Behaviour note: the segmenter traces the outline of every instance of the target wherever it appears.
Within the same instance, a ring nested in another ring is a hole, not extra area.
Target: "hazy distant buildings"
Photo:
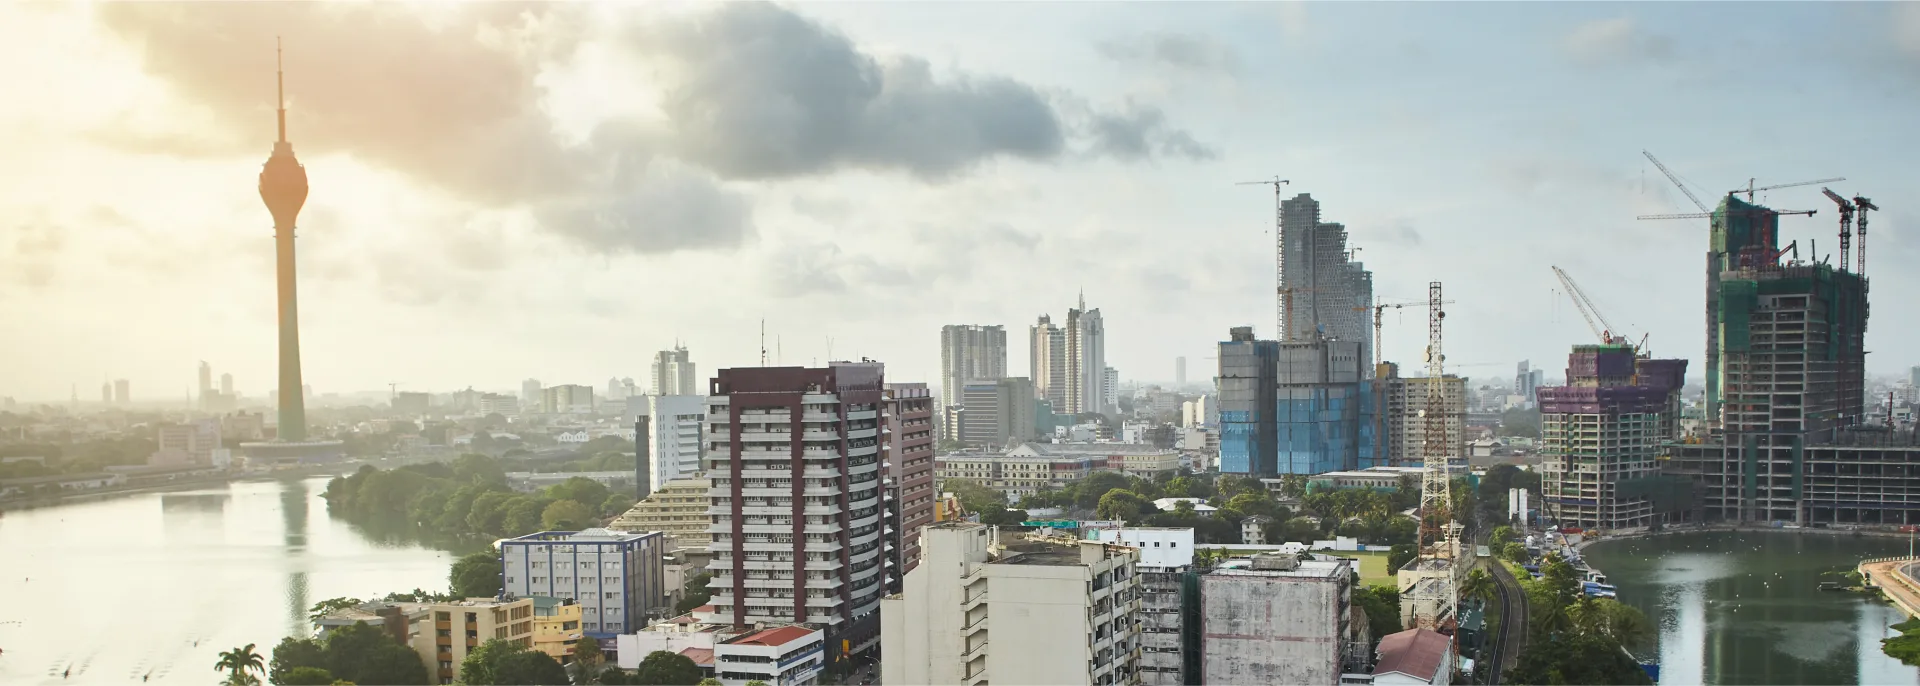
[[[130,382],[125,379],[118,379],[113,382],[113,393],[114,403],[123,406],[129,404],[130,400]]]
[[[1187,382],[1187,359],[1183,356],[1175,358],[1175,385],[1177,389],[1185,386]]]
[[[521,387],[521,402],[523,407],[537,410],[541,407],[543,398],[543,384],[537,379],[530,378],[523,381]]]
[[[148,461],[150,466],[165,466],[212,465],[216,451],[223,450],[220,421],[212,419],[205,419],[182,424],[168,424],[159,426],[156,430],[156,452],[151,455]]]
[[[660,351],[656,354],[652,367],[652,393],[656,395],[702,395],[705,391],[697,376],[694,363],[690,361],[688,350],[683,346],[677,346],[673,349]]]
[[[103,383],[101,390],[101,402],[106,405],[113,405],[113,388],[111,383]]]
[[[567,384],[543,389],[540,407],[540,411],[547,414],[592,414],[594,410],[594,392],[590,386]]]
[[[957,440],[972,446],[1007,446],[1035,439],[1036,400],[1031,380],[1024,377],[1011,377],[992,381],[975,381],[962,387],[961,408],[955,422]]]
[[[993,382],[1006,376],[1007,350],[1005,330],[1003,326],[963,325],[948,325],[943,327],[941,334],[941,405],[950,417],[963,403],[963,388],[972,384]],[[948,439],[958,438],[957,422],[948,420]]]
[[[1065,413],[1068,381],[1067,351],[1065,330],[1053,324],[1048,315],[1041,315],[1035,325],[1030,328],[1030,377],[1034,382],[1037,396],[1049,402],[1054,411]]]
[[[1515,380],[1514,394],[1523,398],[1525,403],[1531,405],[1537,402],[1537,389],[1541,386],[1544,379],[1544,370],[1530,368],[1530,361],[1521,361],[1518,365]]]
[[[431,403],[431,394],[423,392],[399,392],[392,397],[392,408],[395,413],[409,415],[423,415],[427,413]]]
[[[483,393],[477,399],[477,411],[483,415],[499,414],[510,417],[519,414],[520,406],[518,399],[512,395],[489,393]]]
[[[198,371],[198,389],[201,406],[205,409],[209,404],[209,395],[213,388],[212,368],[208,362],[201,360]]]
[[[623,401],[627,398],[638,394],[634,380],[630,378],[622,379],[617,377],[609,378],[605,399],[609,402],[618,402]]]
[[[229,373],[223,373],[220,377],[220,392],[224,395],[231,397],[234,395],[233,382],[233,376]]]

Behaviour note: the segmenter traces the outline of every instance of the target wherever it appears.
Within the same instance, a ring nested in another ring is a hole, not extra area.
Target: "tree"
[[[1151,508],[1150,504],[1133,491],[1125,489],[1114,489],[1106,492],[1097,503],[1096,514],[1106,520],[1126,521],[1130,524],[1137,523],[1141,518],[1144,509]]]
[[[1496,549],[1502,549],[1508,543],[1515,541],[1516,537],[1514,531],[1510,526],[1504,525],[1500,525],[1493,528],[1489,536],[1489,546]]]
[[[1352,602],[1365,612],[1375,642],[1387,635],[1401,630],[1400,615],[1400,602],[1398,589],[1392,586],[1355,586],[1351,594]]]
[[[462,681],[468,684],[496,684],[505,683],[498,678],[495,671],[495,666],[502,658],[518,649],[518,646],[501,639],[489,639],[469,651],[460,666],[459,671]]]
[[[1293,518],[1286,521],[1282,530],[1285,541],[1291,542],[1312,543],[1321,533],[1319,525],[1303,518]]]
[[[708,586],[712,579],[712,574],[708,572],[700,572],[687,580],[683,587],[683,597],[675,606],[676,615],[686,613],[707,603],[711,597],[711,590]]]
[[[1118,472],[1106,471],[1098,471],[1090,474],[1077,485],[1074,506],[1084,509],[1096,509],[1101,499],[1110,491],[1126,488],[1129,484],[1126,476]]]
[[[757,679],[749,680],[744,686],[770,686],[767,682]]]
[[[1540,411],[1536,409],[1520,408],[1516,407],[1502,412],[1501,423],[1498,433],[1502,436],[1516,436],[1536,438],[1540,436]]]
[[[695,685],[697,686],[723,686],[723,682],[717,679],[709,677],[710,678],[704,678]]]
[[[1237,494],[1228,500],[1225,506],[1247,516],[1257,515],[1280,519],[1280,506],[1264,493],[1245,492]]]
[[[479,495],[473,501],[465,521],[467,529],[476,533],[496,535],[505,533],[504,526],[508,506],[516,499],[517,495],[507,492],[491,491]]]
[[[449,576],[451,592],[461,598],[494,597],[502,591],[502,569],[497,553],[491,550],[476,552],[462,557],[451,566]]]
[[[590,637],[583,637],[574,643],[573,661],[564,666],[575,684],[592,684],[598,682],[604,663],[604,657],[597,639]]]
[[[250,643],[245,646],[221,652],[215,667],[216,672],[225,671],[228,675],[226,683],[241,686],[260,683],[258,678],[252,672],[265,672],[264,659],[254,650],[256,645]]]
[[[309,610],[309,621],[317,624],[321,618],[332,611],[357,607],[363,603],[359,599],[342,597],[338,597],[321,601],[313,605]]]
[[[475,454],[464,454],[452,462],[455,480],[466,484],[495,485],[506,486],[505,470],[499,461],[491,457]]]
[[[1603,637],[1581,634],[1574,634],[1550,640],[1529,641],[1515,669],[1504,677],[1506,682],[1520,684],[1652,684],[1651,680],[1642,668],[1620,649],[1618,644]]]
[[[542,515],[549,502],[533,496],[521,496],[516,498],[508,505],[502,522],[503,532],[510,536],[519,536],[536,532],[541,529]]]
[[[598,676],[601,686],[623,686],[633,683],[631,673],[625,671],[617,668],[605,668]]]
[[[493,668],[496,683],[505,685],[526,686],[566,686],[570,681],[564,668],[550,656],[543,652],[515,646],[516,650],[498,658]]]
[[[596,481],[582,477],[574,477],[546,489],[546,495],[557,502],[569,500],[584,504],[591,504],[596,508],[607,500],[610,492],[606,486]]]
[[[1517,564],[1524,564],[1528,559],[1529,555],[1527,550],[1524,545],[1516,542],[1511,542],[1504,545],[1501,549],[1501,556],[1505,559],[1509,560]]]
[[[1458,591],[1459,597],[1463,599],[1474,598],[1484,601],[1491,599],[1494,593],[1493,579],[1484,569],[1472,569],[1462,581]]]
[[[326,669],[315,667],[298,667],[290,670],[287,674],[272,682],[280,686],[329,686],[335,682],[334,676]]]
[[[577,531],[588,527],[594,523],[595,519],[594,513],[580,502],[573,500],[557,500],[546,507],[541,516],[542,525],[549,531]]]
[[[649,686],[681,686],[698,682],[702,675],[698,666],[689,658],[678,653],[663,651],[654,651],[646,656],[640,663],[633,676],[632,683]]]
[[[1223,474],[1216,477],[1214,485],[1216,494],[1223,499],[1228,499],[1240,493],[1251,492],[1264,492],[1265,487],[1259,479],[1249,476]]]
[[[1399,544],[1391,546],[1388,557],[1388,565],[1389,571],[1396,573],[1408,563],[1415,559],[1418,555],[1417,547],[1412,544]]]
[[[292,671],[302,668],[324,668],[327,664],[322,646],[318,641],[288,637],[283,639],[273,650],[268,669],[269,680],[275,684],[287,685]]]
[[[382,629],[360,621],[352,626],[343,627],[329,632],[324,642],[323,654],[325,662],[323,666],[337,679],[363,684],[424,684],[428,676],[424,663],[412,649],[396,641]]]
[[[610,517],[616,517],[628,511],[638,501],[629,493],[611,493],[601,503],[601,513]]]
[[[1280,476],[1281,482],[1281,493],[1284,497],[1297,499],[1305,495],[1307,480],[1306,475],[1298,474],[1285,474]]]

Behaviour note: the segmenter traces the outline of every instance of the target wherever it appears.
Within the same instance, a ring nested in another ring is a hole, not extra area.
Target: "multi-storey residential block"
[[[657,532],[632,533],[605,529],[589,529],[577,532],[563,531],[543,532],[501,541],[504,592],[514,597],[543,596],[575,600],[581,607],[583,632],[601,640],[641,626],[661,610],[665,595],[663,559],[666,551],[665,535]]]
[[[1087,309],[1082,295],[1076,308],[1070,309],[1064,330],[1065,340],[1066,387],[1064,396],[1065,412],[1073,415],[1107,412],[1115,399],[1108,394],[1104,323],[1099,308]]]
[[[1007,347],[1005,329],[1001,326],[963,325],[946,325],[941,331],[941,404],[943,408],[951,408],[962,404],[962,388],[973,383],[992,382],[1007,376]]]
[[[1186,657],[1183,611],[1187,603],[1183,589],[1186,578],[1193,572],[1195,534],[1192,528],[1162,528],[1141,527],[1096,530],[1097,541],[1133,547],[1139,550],[1138,570],[1141,582],[1141,603],[1139,611],[1141,646],[1139,675],[1141,686],[1179,686],[1186,683],[1185,672]]]
[[[958,441],[973,446],[1010,446],[1035,439],[1035,393],[1030,380],[1024,377],[1008,377],[989,382],[970,383],[963,386],[956,420],[949,424],[955,428]]]
[[[709,509],[710,480],[700,477],[670,480],[608,524],[608,528],[617,531],[647,531],[658,532],[666,536],[665,549],[672,550],[686,548],[706,549],[711,544]]]
[[[1633,495],[1634,484],[1658,479],[1658,459],[1663,445],[1678,438],[1678,422],[1687,360],[1656,360],[1638,357],[1632,345],[1578,345],[1569,356],[1568,386],[1536,388],[1541,411],[1540,465],[1543,513],[1561,525],[1608,530],[1640,528],[1653,524],[1653,502],[1647,497]]]
[[[1068,382],[1067,348],[1065,330],[1053,324],[1048,315],[1041,315],[1035,325],[1030,328],[1030,377],[1034,381],[1037,398],[1046,400],[1055,411],[1066,413],[1066,397]]]
[[[417,619],[411,632],[410,645],[428,667],[429,677],[436,684],[451,684],[461,678],[460,668],[468,653],[489,640],[500,639],[531,649],[534,635],[534,603],[533,599],[500,600],[489,598],[473,598],[455,602],[408,604],[410,614]]]
[[[540,596],[530,598],[533,602],[533,634],[531,647],[535,650],[545,653],[563,665],[571,662],[578,641],[585,636],[582,626],[582,610],[579,604],[569,599]]]
[[[1434,381],[1427,377],[1405,378],[1398,376],[1398,365],[1384,364],[1382,372],[1387,378],[1377,380],[1376,386],[1385,388],[1385,416],[1381,418],[1386,434],[1386,457],[1382,464],[1393,466],[1423,466],[1427,457],[1427,412]],[[1445,419],[1445,449],[1440,458],[1460,460],[1466,457],[1467,380],[1460,377],[1447,374],[1440,383],[1442,415]]]
[[[1108,443],[1068,444],[1027,443],[1008,451],[957,451],[935,458],[936,478],[941,481],[952,478],[966,479],[1005,493],[1013,500],[1044,490],[1057,490],[1086,477],[1094,471],[1109,470],[1144,476],[1175,471],[1181,466],[1178,451],[1145,445]]]
[[[636,441],[645,442],[644,446],[636,445],[636,469],[644,472],[648,492],[676,479],[692,477],[700,472],[704,444],[703,435],[706,418],[706,397],[697,395],[643,395],[627,399],[628,413],[634,423]]]
[[[1352,566],[1349,560],[1299,560],[1295,555],[1263,554],[1248,560],[1233,560],[1200,577],[1201,684],[1333,684],[1339,682],[1347,657],[1356,649],[1353,640],[1351,593]]]
[[[652,385],[651,393],[655,395],[680,396],[700,395],[703,385],[697,376],[694,363],[690,361],[689,353],[684,346],[677,346],[673,350],[659,351],[656,355],[652,367]]]
[[[935,521],[935,486],[934,445],[932,420],[934,400],[925,383],[887,383],[884,389],[882,408],[883,452],[885,558],[888,592],[898,592],[905,574],[917,564],[919,553],[919,529]]]
[[[593,387],[582,385],[568,384],[546,388],[542,390],[541,412],[548,414],[592,414],[595,409]]]
[[[1135,569],[1141,554],[1137,548],[1087,541],[1041,538],[1009,533],[993,541],[995,528],[973,523],[947,522],[928,527],[923,534],[924,563],[907,576],[904,592],[883,599],[883,630],[887,656],[882,662],[882,683],[981,686],[991,683],[1128,685],[1139,684],[1140,579]]]
[[[877,608],[885,587],[880,429],[884,397],[882,364],[836,362],[825,368],[788,367],[723,369],[711,384],[707,457],[710,492],[713,611],[701,621],[739,625],[768,622],[816,625],[828,631],[830,646],[861,650],[877,638]]]

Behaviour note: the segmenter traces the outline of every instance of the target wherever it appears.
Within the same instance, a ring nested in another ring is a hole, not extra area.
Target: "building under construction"
[[[1867,280],[1847,265],[1848,224],[1854,212],[1877,208],[1863,197],[1848,201],[1829,193],[1841,206],[1841,259],[1837,265],[1820,258],[1780,260],[1785,253],[1778,245],[1778,212],[1728,196],[1714,213],[1707,277],[1707,436],[1702,442],[1671,445],[1664,473],[1692,482],[1692,492],[1672,498],[1671,517],[1759,522],[1893,524],[1920,523],[1920,450],[1910,429],[1864,425],[1864,338],[1868,315]]]
[[[1425,414],[1431,399],[1429,386],[1435,382],[1429,377],[1400,377],[1398,364],[1383,363],[1377,366],[1373,387],[1379,398],[1380,413],[1376,417],[1376,431],[1383,436],[1378,457],[1371,466],[1422,466],[1428,455]],[[1446,431],[1443,459],[1458,460],[1461,467],[1465,465],[1466,447],[1467,379],[1454,375],[1445,375],[1440,382],[1441,411]]]
[[[1642,358],[1631,344],[1576,345],[1569,356],[1566,385],[1536,389],[1541,415],[1541,470],[1544,513],[1562,525],[1613,530],[1648,527],[1653,521],[1653,500],[1638,491],[1650,479],[1659,480],[1657,459],[1662,446],[1676,439],[1687,360]]]
[[[1344,224],[1321,222],[1320,203],[1304,192],[1280,203],[1277,246],[1280,288],[1286,320],[1279,338],[1283,342],[1313,342],[1322,339],[1358,343],[1359,374],[1368,379],[1374,371],[1366,366],[1373,358],[1367,311],[1373,303],[1372,274],[1353,258],[1355,253],[1348,248]]]

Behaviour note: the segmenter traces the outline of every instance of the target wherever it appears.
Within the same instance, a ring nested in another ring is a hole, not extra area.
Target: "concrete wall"
[[[1202,684],[1334,684],[1340,676],[1340,624],[1336,616],[1341,586],[1324,579],[1215,573],[1201,577]]]

